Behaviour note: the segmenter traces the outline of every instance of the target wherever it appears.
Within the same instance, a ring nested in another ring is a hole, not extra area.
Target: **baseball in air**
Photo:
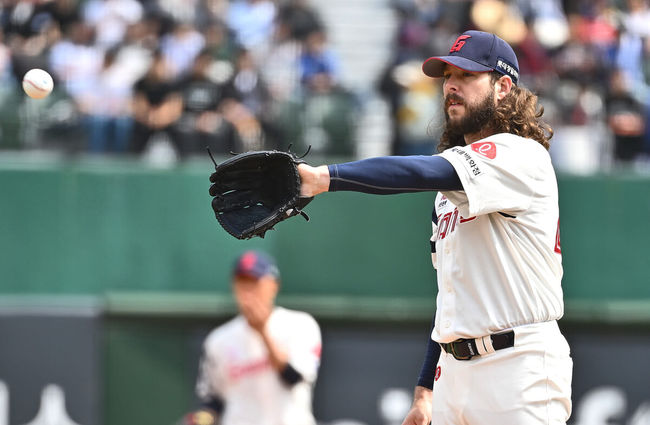
[[[22,82],[22,87],[28,96],[35,99],[42,99],[49,95],[53,89],[53,80],[49,73],[41,69],[30,69],[24,76]]]

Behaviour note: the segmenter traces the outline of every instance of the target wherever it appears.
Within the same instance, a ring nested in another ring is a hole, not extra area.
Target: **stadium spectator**
[[[120,67],[122,78],[132,86],[141,78],[145,75],[151,64],[154,53],[158,48],[159,42],[157,35],[159,24],[157,21],[151,18],[146,19],[135,23],[128,27],[123,41],[115,48],[117,52],[116,65]]]
[[[179,144],[177,138],[174,125],[181,116],[183,106],[182,97],[177,84],[172,78],[165,59],[160,52],[156,52],[150,67],[145,76],[135,83],[133,98],[133,113],[135,122],[131,146],[131,150],[137,154],[142,154],[154,135],[167,137],[178,148]]]
[[[94,28],[81,21],[69,23],[67,33],[57,42],[53,45],[49,53],[50,67],[55,77],[63,86],[67,94],[74,99],[81,111],[83,111],[88,102],[88,98],[92,96],[95,89],[93,84],[101,70],[104,62],[104,54],[101,48],[94,43],[95,37]]]
[[[293,37],[290,23],[283,19],[278,19],[272,43],[264,63],[260,70],[267,83],[270,94],[276,103],[281,104],[290,100],[297,96],[300,85],[299,69],[298,64],[302,49],[302,42]]]
[[[644,108],[631,93],[629,83],[624,72],[619,70],[612,73],[609,82],[609,92],[606,99],[607,115],[607,123],[614,136],[614,159],[620,164],[628,164],[638,158],[643,151],[645,129],[644,116]]]
[[[203,33],[205,37],[205,49],[210,52],[215,60],[225,62],[229,64],[233,64],[238,50],[238,46],[231,33],[223,22],[219,21],[213,21],[204,28]]]
[[[276,26],[287,26],[288,34],[290,38],[301,41],[305,40],[310,33],[316,29],[325,27],[319,16],[313,8],[308,4],[307,0],[288,0],[280,5],[277,14]]]
[[[438,86],[431,79],[423,77],[421,70],[422,60],[413,59],[400,63],[396,63],[385,71],[381,80],[380,88],[389,101],[392,109],[392,124],[393,136],[391,146],[391,155],[430,155],[434,153],[437,146],[436,141],[442,127],[443,113],[440,100],[441,92]],[[434,143],[430,140],[434,137]]]
[[[321,92],[328,91],[338,83],[340,69],[339,59],[329,47],[327,43],[327,37],[324,29],[315,29],[307,35],[304,43],[303,52],[299,58],[301,82],[306,86],[308,91]]]
[[[206,147],[210,147],[211,152],[225,154],[232,151],[237,151],[242,149],[238,142],[238,136],[234,126],[222,116],[218,109],[223,98],[224,86],[211,78],[209,71],[214,62],[210,51],[204,51],[196,57],[191,74],[183,80],[180,85],[183,98],[183,112],[176,126],[179,136],[179,142],[183,151],[189,153],[204,153]]]
[[[422,10],[414,3],[400,1],[393,4],[394,11],[398,21],[398,25],[393,42],[392,58],[379,79],[378,89],[388,102],[391,112],[391,124],[392,136],[390,146],[391,155],[400,155],[433,153],[436,145],[431,142],[431,135],[427,131],[429,120],[438,123],[439,111],[439,100],[435,92],[437,86],[429,78],[423,78],[420,68],[422,61],[426,58],[423,49],[428,45],[430,32],[422,15]]]
[[[117,55],[117,49],[111,49],[105,55],[102,67],[97,74],[88,79],[88,88],[84,92],[84,96],[79,99],[79,107],[84,116],[83,120],[88,131],[89,153],[123,153],[127,151],[130,140],[133,121],[131,111],[132,85],[131,81],[124,77],[123,70],[116,61]]]
[[[82,13],[84,21],[89,25],[95,28],[96,34],[96,44],[104,48],[109,48],[114,46],[123,40],[128,27],[130,25],[141,20],[143,13],[143,8],[140,2],[133,0],[89,0],[83,4],[83,9]]]
[[[192,26],[196,26],[203,22],[204,18],[210,17],[203,9],[204,2],[200,0],[149,0],[148,5],[151,14],[171,24],[186,24]]]
[[[11,73],[11,51],[9,47],[4,43],[4,34],[0,31],[0,82],[5,83],[10,79]]]
[[[235,33],[237,42],[253,54],[257,63],[261,63],[261,59],[264,57],[273,36],[274,22],[276,15],[276,7],[274,2],[269,0],[233,0],[229,5],[226,16],[226,23]]]
[[[234,73],[224,87],[224,101],[221,106],[224,117],[233,124],[236,128],[244,150],[260,149],[273,144],[274,124],[268,115],[271,99],[265,82],[258,68],[255,64],[252,52],[242,47],[237,54]],[[265,137],[269,139],[265,144]]]
[[[160,48],[173,79],[178,79],[183,77],[185,73],[189,71],[196,57],[205,46],[205,37],[196,29],[191,24],[183,23],[175,23],[173,27],[173,31],[162,36],[160,44]]]
[[[309,145],[315,153],[340,156],[353,155],[354,147],[352,143],[354,139],[353,132],[356,114],[356,101],[350,93],[341,86],[340,81],[339,59],[328,45],[326,31],[322,29],[316,29],[309,34],[304,43],[303,52],[300,58],[300,76],[303,87],[300,109],[304,127],[302,139],[302,144],[297,144],[298,150],[306,150]]]

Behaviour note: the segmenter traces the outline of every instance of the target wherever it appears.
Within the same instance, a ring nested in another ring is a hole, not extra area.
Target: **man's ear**
[[[495,83],[495,90],[496,96],[498,101],[502,100],[512,89],[513,83],[510,77],[504,75],[498,79]]]

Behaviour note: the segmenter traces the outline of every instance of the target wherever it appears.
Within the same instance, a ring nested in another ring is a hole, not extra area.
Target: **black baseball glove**
[[[213,198],[212,207],[221,226],[233,236],[239,239],[249,239],[256,236],[262,237],[279,222],[299,214],[309,221],[309,217],[301,210],[314,198],[300,196],[300,180],[297,165],[303,161],[290,152],[274,151],[253,151],[236,155],[216,166],[215,172],[210,175],[211,186],[209,192]]]

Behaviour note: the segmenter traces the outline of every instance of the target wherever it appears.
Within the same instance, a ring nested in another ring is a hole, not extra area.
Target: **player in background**
[[[232,276],[232,288],[240,314],[211,332],[205,339],[196,390],[197,394],[204,403],[201,409],[185,416],[183,423],[189,425],[211,425],[217,423],[224,425],[316,425],[312,412],[312,391],[320,364],[321,336],[317,322],[307,313],[289,310],[275,305],[275,299],[279,289],[280,275],[273,258],[260,251],[247,251],[237,259]]]
[[[319,167],[299,166],[303,195],[314,196],[323,192],[344,190],[378,194],[387,194],[438,190],[434,205],[431,243],[433,264],[437,271],[438,289],[434,321],[421,374],[416,387],[412,407],[403,425],[461,425],[532,425],[565,424],[570,415],[572,362],[569,347],[556,322],[563,315],[562,270],[558,228],[559,218],[557,182],[548,152],[552,129],[541,120],[542,112],[534,94],[519,85],[519,68],[515,53],[506,42],[492,34],[469,30],[458,37],[447,56],[430,58],[423,65],[423,73],[434,78],[442,78],[446,123],[439,147],[441,154],[432,156],[384,157]]]

